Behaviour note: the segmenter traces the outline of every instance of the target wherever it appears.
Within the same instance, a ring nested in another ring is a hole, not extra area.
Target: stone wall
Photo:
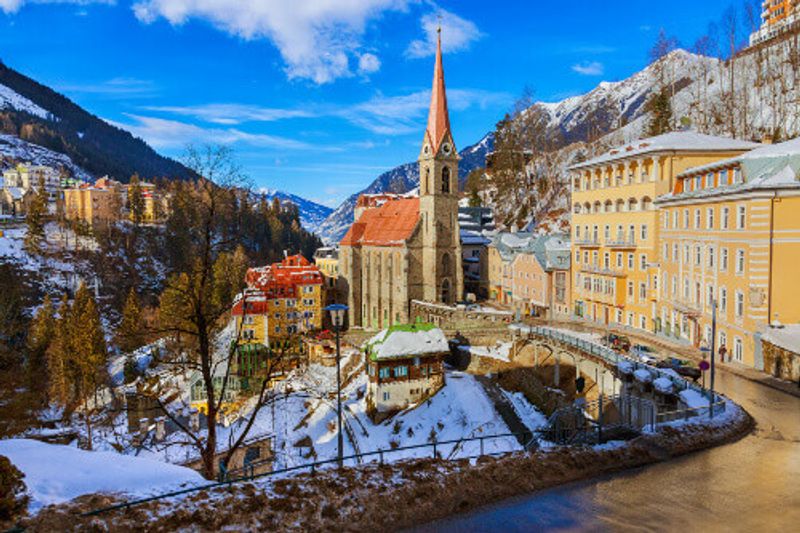
[[[513,314],[506,312],[469,311],[466,307],[454,307],[413,300],[411,304],[411,321],[419,320],[436,325],[444,329],[458,331],[496,327],[501,328],[512,323],[514,319]]]
[[[767,341],[762,340],[762,348],[764,364],[764,372],[778,378],[796,382],[800,380],[800,353],[796,353],[777,346]]]

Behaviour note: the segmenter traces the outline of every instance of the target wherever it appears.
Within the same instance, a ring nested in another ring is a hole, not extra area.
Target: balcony
[[[574,243],[578,246],[586,248],[599,248],[600,246],[599,240],[590,238],[577,238]]]
[[[623,236],[618,236],[618,239],[610,240],[606,243],[607,247],[615,249],[635,249],[637,246],[636,239],[632,237],[626,238]]]
[[[602,267],[590,265],[581,265],[580,271],[583,273],[599,275],[612,277],[623,278],[628,276],[625,272],[608,269]]]

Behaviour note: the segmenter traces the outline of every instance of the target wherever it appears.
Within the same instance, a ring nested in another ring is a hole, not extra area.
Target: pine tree
[[[122,352],[127,353],[131,352],[144,345],[145,343],[142,312],[135,289],[131,288],[127,297],[122,313],[122,319],[116,332],[116,336],[115,340],[118,347]]]
[[[673,131],[673,116],[670,96],[669,92],[666,88],[651,95],[647,105],[647,109],[651,114],[651,118],[648,130],[648,136],[656,136]]]
[[[44,384],[41,378],[46,373],[47,365],[47,352],[54,341],[57,324],[55,314],[55,310],[49,295],[46,295],[41,308],[39,309],[31,323],[28,334],[28,357],[27,371],[29,382],[32,389],[41,389]]]
[[[69,393],[70,389],[69,384],[68,367],[66,356],[70,351],[70,337],[69,326],[71,311],[71,307],[65,294],[58,309],[58,319],[55,323],[53,338],[45,353],[46,357],[48,392],[48,397],[51,402],[64,407],[68,405],[70,398]]]
[[[143,194],[138,174],[135,174],[131,177],[128,192],[128,200],[131,219],[136,226],[140,225],[144,218],[144,213],[145,207]]]
[[[26,215],[27,232],[24,244],[27,251],[32,254],[40,252],[40,245],[45,236],[45,217],[47,213],[47,192],[45,189],[44,178],[40,177],[38,189],[29,204]]]

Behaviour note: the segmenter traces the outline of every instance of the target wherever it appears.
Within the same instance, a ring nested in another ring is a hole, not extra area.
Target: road
[[[519,531],[740,531],[747,532],[800,530],[800,399],[722,371],[717,377],[717,389],[744,407],[757,421],[757,430],[735,443],[685,456],[668,462],[565,486],[481,508],[471,513],[429,524],[417,530],[442,532]]]

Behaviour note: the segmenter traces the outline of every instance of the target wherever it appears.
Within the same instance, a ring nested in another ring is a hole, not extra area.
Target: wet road
[[[693,454],[668,462],[565,486],[510,500],[423,527],[420,531],[468,532],[491,531],[716,531],[777,532],[800,531],[800,399],[749,381],[729,373],[719,373],[716,388],[746,409],[756,419],[757,427],[754,433],[735,443]]]

